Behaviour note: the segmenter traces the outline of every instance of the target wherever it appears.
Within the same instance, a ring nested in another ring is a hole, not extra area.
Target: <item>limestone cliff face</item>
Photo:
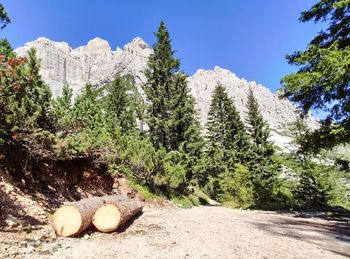
[[[38,57],[41,59],[41,75],[51,88],[54,96],[60,95],[64,84],[72,85],[75,96],[79,93],[85,84],[89,83],[98,86],[111,80],[116,73],[130,73],[134,75],[137,84],[140,85],[145,82],[144,71],[146,67],[148,58],[152,51],[144,41],[140,38],[136,38],[122,48],[124,49],[117,48],[114,52],[107,41],[97,38],[90,41],[86,45],[73,49],[66,43],[62,42],[54,42],[45,38],[38,38],[36,41],[30,42],[15,50],[18,55],[24,56],[30,48],[36,48]],[[188,80],[191,91],[196,100],[196,107],[198,111],[202,126],[206,122],[212,93],[218,81],[225,86],[229,94],[233,99],[244,120],[247,112],[246,108],[246,104],[249,87],[253,89],[255,95],[260,105],[262,114],[269,124],[272,130],[272,135],[271,139],[279,146],[284,149],[291,149],[291,139],[287,133],[288,125],[297,119],[296,108],[289,100],[280,98],[278,93],[274,94],[267,88],[254,82],[249,82],[243,79],[239,78],[233,73],[227,70],[216,66],[213,70],[204,70],[200,69],[192,76]],[[309,126],[313,128],[317,127],[317,122],[312,116],[308,120]]]
[[[192,94],[195,98],[197,103],[196,106],[203,126],[207,120],[207,117],[210,105],[211,97],[213,91],[218,82],[222,84],[226,88],[229,95],[233,100],[237,109],[240,113],[244,123],[247,112],[246,102],[247,103],[249,88],[253,90],[255,96],[260,106],[261,113],[269,124],[272,131],[271,139],[275,142],[275,144],[284,149],[291,148],[291,139],[288,135],[288,129],[291,123],[295,121],[297,117],[297,107],[292,104],[289,100],[281,97],[278,93],[274,94],[267,88],[255,82],[249,82],[244,79],[239,78],[233,73],[226,69],[217,66],[212,70],[205,70],[199,69],[193,76],[189,78],[189,84]],[[309,117],[307,120],[308,125],[312,128],[317,127],[317,122],[314,117]]]
[[[38,38],[36,41],[30,42],[15,50],[18,55],[24,56],[31,47],[37,49],[37,55],[41,60],[41,74],[52,90],[54,96],[60,95],[64,84],[68,84],[72,86],[75,95],[79,93],[82,88],[85,84],[90,83],[94,85],[98,85],[111,79],[117,72],[126,73],[131,73],[135,76],[138,83],[145,79],[142,72],[147,63],[147,59],[151,52],[146,43],[141,38],[136,38],[122,49],[117,48],[117,50],[113,51],[107,41],[97,38],[90,41],[84,46],[73,49],[66,43],[62,42],[54,42],[45,38]]]

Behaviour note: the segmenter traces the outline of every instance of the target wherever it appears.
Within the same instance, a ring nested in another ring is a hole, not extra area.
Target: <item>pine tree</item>
[[[170,103],[172,99],[174,76],[179,70],[180,63],[179,60],[173,57],[174,52],[172,49],[169,33],[165,26],[164,22],[161,22],[158,31],[155,35],[157,37],[157,41],[153,46],[154,53],[150,55],[148,62],[148,67],[145,74],[147,78],[147,82],[144,88],[149,104],[148,110],[148,118],[147,122],[150,129],[149,130],[150,139],[156,148],[164,147],[167,150],[171,150],[170,141],[170,132],[169,128],[171,112],[170,107]]]
[[[170,142],[171,149],[181,151],[184,163],[187,170],[187,180],[190,181],[197,174],[195,166],[196,167],[202,155],[204,144],[204,140],[201,134],[201,127],[195,111],[194,104],[195,103],[194,98],[190,95],[187,83],[187,76],[181,72],[175,75],[174,89],[172,95],[173,95],[170,106],[172,115],[169,122]]]
[[[172,50],[171,42],[168,30],[166,28],[164,22],[161,22],[157,33],[155,33],[157,40],[153,47],[154,52],[150,57],[148,63],[148,67],[146,71],[147,82],[144,88],[149,104],[148,109],[148,118],[147,122],[150,129],[149,131],[150,139],[156,148],[164,147],[167,151],[174,150],[178,150],[183,147],[190,145],[194,139],[190,136],[189,132],[196,131],[195,135],[199,138],[199,125],[197,121],[194,106],[194,99],[190,96],[185,73],[179,71],[180,61],[173,57],[175,51]],[[184,145],[185,141],[188,144]]]
[[[136,130],[136,117],[139,113],[139,103],[142,101],[138,99],[137,89],[132,75],[124,75],[126,76],[117,75],[113,81],[106,86],[107,93],[106,100],[105,99],[107,113],[112,117],[115,123],[119,126],[122,133],[128,133],[132,132]]]
[[[350,28],[349,24],[350,16],[350,4],[349,0],[322,0],[313,5],[308,11],[302,12],[299,20],[302,22],[326,22],[328,27],[317,34],[310,42],[305,50],[297,51],[292,54],[287,56],[288,63],[299,67],[299,70],[295,73],[285,76],[282,80],[285,95],[292,101],[299,104],[305,114],[314,109],[321,110],[327,115],[320,128],[314,132],[311,141],[315,152],[319,151],[323,148],[333,147],[340,143],[349,143],[350,139],[350,116],[349,105],[350,83],[349,71],[350,57]]]
[[[52,121],[50,117],[51,103],[51,92],[47,85],[44,83],[39,74],[39,62],[36,57],[34,48],[28,52],[28,58],[12,58],[6,61],[0,61],[0,112],[0,137],[4,142],[9,137],[11,133],[21,131],[19,132],[30,133],[39,129],[52,129]]]
[[[62,92],[62,96],[58,97],[54,100],[52,102],[53,109],[52,110],[52,114],[54,118],[56,121],[58,129],[62,129],[66,128],[69,124],[69,116],[71,112],[72,108],[72,105],[73,89],[67,84],[63,86]]]
[[[4,38],[0,40],[0,55],[3,62],[7,61],[9,57],[10,58],[14,58],[15,57],[15,53],[14,53],[12,48],[7,38]]]
[[[312,153],[313,146],[310,146],[311,141],[309,141],[312,136],[311,130],[310,129],[306,123],[305,118],[302,116],[297,116],[296,120],[290,124],[289,128],[289,132],[290,134],[293,138],[293,144],[295,144],[297,148],[296,152],[294,153],[296,154],[298,159],[303,159],[301,160],[306,161]]]
[[[35,49],[31,49],[28,53],[28,60],[24,67],[24,72],[26,76],[25,88],[25,92],[23,97],[16,108],[17,117],[18,121],[22,122],[20,128],[32,130],[36,128],[41,128],[48,129],[52,127],[52,121],[50,117],[51,107],[51,92],[49,88],[43,80],[39,74],[40,66],[39,61],[36,57],[36,53]]]
[[[92,130],[101,126],[104,124],[103,121],[105,117],[102,113],[101,104],[98,100],[99,93],[91,84],[87,84],[84,89],[81,95],[77,97],[73,107],[70,115],[70,119],[69,119],[72,123],[71,127],[77,130],[87,128]]]
[[[144,90],[148,101],[147,114],[147,123],[149,127],[149,136],[151,141],[156,149],[164,148],[167,152],[174,151],[179,152],[182,158],[181,163],[186,169],[186,180],[183,184],[187,184],[197,175],[198,163],[202,153],[202,149],[204,145],[204,141],[201,135],[199,122],[196,116],[194,105],[194,100],[190,93],[187,82],[187,77],[183,72],[179,70],[180,65],[180,61],[172,56],[176,53],[172,49],[169,33],[163,21],[161,22],[157,33],[155,33],[157,40],[153,47],[154,53],[149,57],[148,66],[146,72],[147,82],[144,86]]]
[[[8,14],[3,5],[3,4],[0,3],[0,29],[2,29],[6,27],[11,21],[11,20]]]
[[[261,157],[270,157],[274,154],[275,150],[273,144],[268,139],[270,136],[270,131],[269,126],[262,116],[260,112],[259,105],[253,93],[252,89],[249,89],[248,99],[247,103],[248,115],[248,130],[250,134],[253,144],[254,153]]]
[[[218,83],[213,92],[210,108],[208,115],[208,121],[206,125],[208,131],[207,135],[208,137],[209,145],[214,147],[223,149],[227,153],[231,154],[235,153],[234,160],[238,160],[239,162],[244,163],[244,161],[250,148],[249,140],[243,123],[240,118],[240,115],[233,102],[229,97],[224,87]]]
[[[254,187],[255,199],[257,206],[268,206],[268,205],[279,201],[284,198],[280,195],[281,185],[281,181],[278,177],[281,170],[281,166],[279,162],[275,160],[273,156],[275,152],[274,144],[268,140],[270,133],[269,126],[260,113],[259,105],[254,96],[252,89],[249,89],[248,102],[247,100],[248,116],[248,121],[247,119],[249,133],[252,140],[252,156],[248,164],[249,167],[252,172],[252,180]]]
[[[208,115],[208,120],[206,125],[207,129],[207,138],[208,140],[206,153],[202,161],[203,165],[200,177],[199,177],[201,185],[206,185],[214,199],[217,196],[229,194],[220,193],[220,187],[223,182],[218,179],[227,179],[226,176],[235,171],[237,163],[246,163],[250,144],[245,128],[240,118],[239,112],[236,109],[232,100],[223,86],[219,82],[213,91],[212,98]],[[218,190],[213,190],[218,188]]]

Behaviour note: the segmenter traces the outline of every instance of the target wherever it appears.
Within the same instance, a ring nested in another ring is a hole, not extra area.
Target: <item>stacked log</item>
[[[94,223],[97,229],[104,232],[108,232],[113,231],[124,224],[130,219],[142,211],[142,203],[138,201],[132,200],[125,196],[115,195],[110,195],[110,196],[87,198],[76,202],[67,203],[55,212],[52,217],[52,226],[57,236],[69,237],[77,235],[88,228]]]
[[[119,197],[113,196],[108,196],[103,199],[104,203],[94,214],[92,221],[93,225],[101,232],[111,232],[117,230],[120,226],[124,225],[127,221],[142,211],[142,202],[135,200],[120,200]]]

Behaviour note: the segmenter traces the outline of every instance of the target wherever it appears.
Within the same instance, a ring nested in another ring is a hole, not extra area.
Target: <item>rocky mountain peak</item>
[[[147,43],[141,38],[139,37],[137,37],[133,39],[130,43],[125,46],[125,48],[139,48],[143,50],[149,48]]]
[[[88,42],[86,46],[82,46],[91,54],[89,55],[94,55],[102,53],[105,53],[112,54],[111,52],[111,48],[108,42],[98,37],[95,38],[89,41]]]
[[[42,61],[40,73],[51,89],[54,96],[60,95],[64,84],[72,85],[74,95],[77,95],[86,84],[90,83],[98,86],[112,80],[116,73],[125,74],[129,73],[134,75],[137,84],[141,86],[145,81],[144,72],[152,50],[143,39],[136,37],[122,49],[118,48],[113,52],[108,42],[100,38],[96,38],[90,41],[84,46],[73,49],[65,42],[55,42],[42,37],[15,50],[18,55],[26,55],[27,51],[33,47],[37,49],[37,55]],[[268,122],[272,130],[272,140],[279,146],[284,149],[291,147],[291,139],[288,135],[288,127],[297,118],[296,107],[286,99],[281,98],[281,93],[273,94],[269,89],[253,81],[249,82],[237,76],[227,69],[216,66],[212,69],[206,70],[200,69],[188,79],[189,86],[196,101],[197,108],[203,128],[206,122],[213,90],[218,82],[224,86],[234,101],[244,121],[247,113],[246,105],[249,88],[252,88],[261,108],[261,113]],[[308,120],[309,126],[313,128],[317,127],[317,121],[311,116]]]
[[[268,122],[272,131],[272,135],[271,139],[279,146],[285,149],[290,147],[291,139],[288,135],[288,129],[291,123],[295,121],[297,117],[296,108],[289,100],[280,98],[280,94],[274,94],[267,88],[253,81],[249,82],[236,76],[235,74],[226,69],[217,66],[212,70],[206,70],[200,69],[188,80],[191,91],[196,101],[196,107],[198,111],[202,126],[204,127],[207,120],[207,116],[209,111],[212,93],[215,87],[218,83],[222,84],[226,89],[229,95],[233,100],[237,109],[242,116],[244,123],[247,113],[247,109],[246,105],[248,97],[249,88],[253,89],[254,94],[260,105],[260,109],[263,116]],[[313,128],[317,127],[317,121],[312,117],[308,117],[308,125]]]
[[[94,39],[88,41],[87,46],[89,48],[94,48],[92,47],[101,48],[110,48],[110,46],[108,42],[107,41],[100,38],[99,37],[95,37]]]

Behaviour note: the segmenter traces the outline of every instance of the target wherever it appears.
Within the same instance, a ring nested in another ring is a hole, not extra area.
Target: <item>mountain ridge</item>
[[[41,62],[40,74],[50,87],[54,97],[59,96],[65,83],[69,84],[73,89],[74,96],[76,96],[86,84],[90,83],[98,87],[112,80],[117,73],[133,75],[138,86],[146,82],[144,71],[147,65],[148,57],[153,51],[142,38],[136,37],[122,48],[117,47],[114,51],[108,42],[98,37],[91,40],[85,45],[73,49],[67,42],[56,42],[44,37],[39,38],[20,47],[15,50],[18,55],[25,56],[29,49],[34,47]],[[288,100],[281,97],[279,92],[274,93],[266,87],[253,81],[248,81],[244,78],[240,78],[235,74],[227,69],[216,66],[212,69],[198,69],[193,75],[188,77],[188,83],[196,102],[196,106],[202,127],[204,126],[207,118],[212,92],[218,82],[224,85],[244,120],[246,116],[246,102],[249,88],[252,88],[260,105],[262,115],[268,122],[272,131],[271,140],[284,151],[293,150],[292,140],[288,133],[288,128],[291,123],[296,120],[298,108]],[[317,128],[318,122],[314,117],[310,116],[306,120],[310,128]]]

